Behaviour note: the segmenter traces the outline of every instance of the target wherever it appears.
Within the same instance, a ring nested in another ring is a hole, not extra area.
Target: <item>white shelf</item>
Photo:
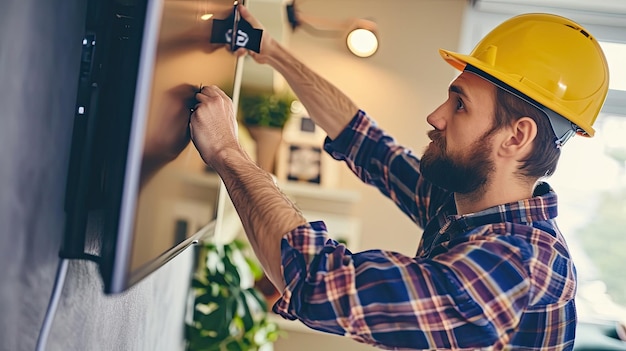
[[[360,199],[359,193],[354,191],[320,186],[320,185],[290,181],[278,181],[278,187],[287,195],[299,199],[305,199],[329,202],[342,203],[347,205],[355,203]],[[213,188],[219,186],[221,181],[219,177],[216,173],[209,172],[203,173],[191,172],[185,172],[177,171],[177,175],[182,178],[187,182],[191,184]]]
[[[289,182],[278,182],[278,186],[285,194],[327,201],[350,203],[354,203],[358,201],[360,197],[357,192],[342,189],[332,188],[328,188],[321,186],[307,183]]]
[[[355,191],[331,188],[313,184],[288,181],[278,181],[277,184],[281,191],[295,203],[309,221],[323,220],[327,225],[330,232],[336,240],[346,241],[352,250],[356,250],[360,243],[360,222],[352,215],[352,207],[360,198],[360,194]],[[227,241],[231,240],[233,236],[237,234],[237,227],[233,227],[234,219],[240,224],[234,209],[228,198],[221,199],[227,196],[226,191],[217,193],[220,198],[215,205],[218,209],[217,224],[214,239]],[[223,186],[220,178],[216,173],[210,172],[203,173],[190,171],[186,172],[178,171],[173,175],[182,179],[187,184],[213,190]]]

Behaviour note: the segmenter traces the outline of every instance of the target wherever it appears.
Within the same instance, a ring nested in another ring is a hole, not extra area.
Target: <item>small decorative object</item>
[[[336,186],[338,181],[337,170],[338,163],[323,151],[322,147],[326,134],[324,130],[315,124],[304,106],[297,100],[292,103],[292,113],[283,130],[283,141],[280,146],[276,164],[276,174],[278,181],[295,182],[303,182],[328,188]]]
[[[288,170],[287,175],[287,179],[291,181],[299,181],[320,184],[321,178],[321,163],[322,151],[320,146],[291,144],[289,147]]]
[[[300,131],[303,133],[315,134],[316,130],[316,126],[312,119],[306,116],[302,116],[300,119]]]
[[[187,351],[213,351],[230,350],[253,351],[272,350],[272,344],[280,335],[277,325],[267,320],[267,304],[263,296],[254,286],[254,281],[262,277],[262,270],[256,262],[244,256],[243,250],[246,246],[243,242],[236,240],[226,245],[207,244],[201,248],[201,265],[196,272],[192,285],[194,291],[193,320],[186,325]]]
[[[295,100],[292,95],[285,93],[257,93],[255,94],[242,94],[241,101],[241,108],[242,120],[256,144],[256,161],[259,167],[271,173],[275,173],[275,165],[276,155],[282,139],[282,131],[291,114],[291,104]]]

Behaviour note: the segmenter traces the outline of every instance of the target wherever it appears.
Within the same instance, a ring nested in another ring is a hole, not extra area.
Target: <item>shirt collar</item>
[[[557,196],[553,189],[545,182],[539,182],[535,188],[533,197],[526,199],[496,206],[474,213],[463,215],[450,215],[447,219],[451,222],[449,229],[455,232],[465,232],[480,226],[505,222],[521,224],[529,224],[533,222],[546,221],[554,218],[558,215],[557,206]]]

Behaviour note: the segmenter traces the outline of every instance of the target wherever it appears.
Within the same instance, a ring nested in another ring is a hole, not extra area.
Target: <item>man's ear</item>
[[[537,135],[537,126],[534,120],[529,117],[522,117],[513,122],[508,131],[510,132],[506,134],[506,138],[501,145],[500,151],[502,156],[507,157],[515,157],[520,160],[532,151],[532,144]]]

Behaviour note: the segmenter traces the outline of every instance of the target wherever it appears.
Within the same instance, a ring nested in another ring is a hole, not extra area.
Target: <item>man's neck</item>
[[[531,198],[533,193],[534,183],[531,184],[517,179],[492,177],[486,185],[471,193],[462,194],[458,193],[454,194],[458,214],[461,215],[478,212],[498,205],[505,204]]]

